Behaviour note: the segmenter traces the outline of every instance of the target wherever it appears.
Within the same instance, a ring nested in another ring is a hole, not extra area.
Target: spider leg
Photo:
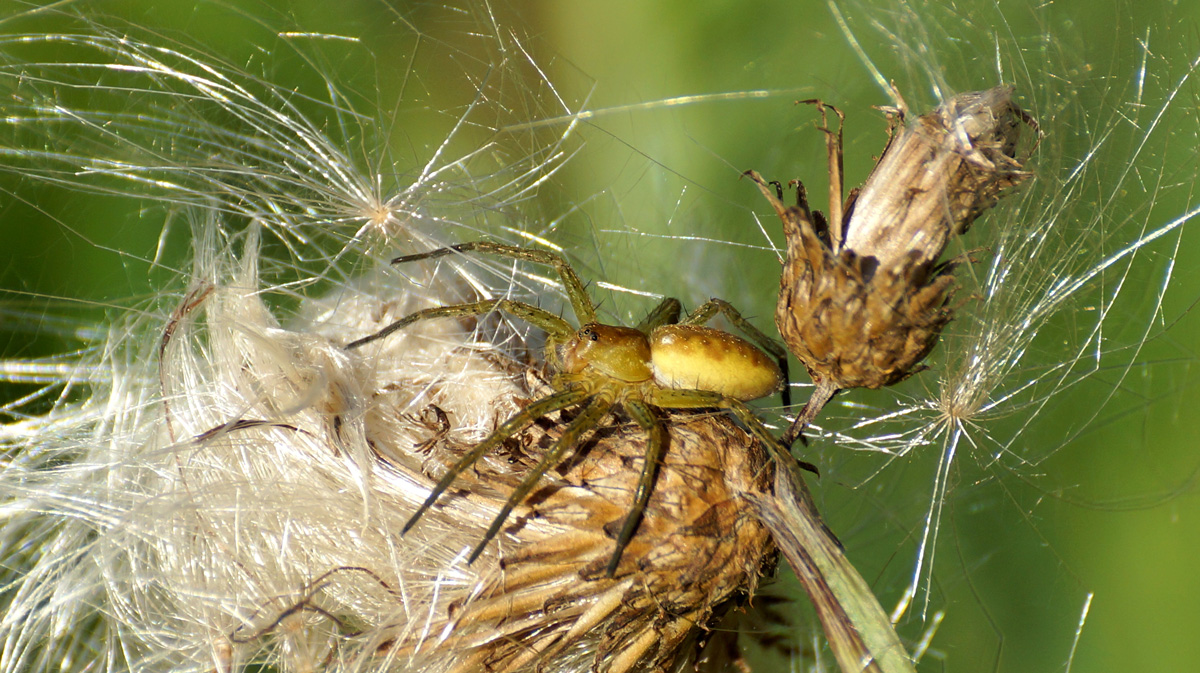
[[[664,325],[679,323],[682,308],[678,299],[669,297],[662,300],[635,328],[648,335],[654,328]]]
[[[549,312],[525,303],[506,299],[492,299],[471,303],[429,308],[415,312],[396,321],[375,333],[352,342],[345,346],[345,350],[352,350],[385,337],[416,322],[428,319],[486,314],[494,310],[499,310],[522,319],[543,329],[548,333],[552,342],[566,341],[576,331],[565,320]]]
[[[561,255],[549,251],[529,249],[484,241],[473,241],[417,254],[401,256],[392,260],[393,265],[427,259],[432,259],[455,253],[470,252],[474,251],[552,266],[556,269],[578,320],[582,324],[596,322],[595,308],[585,289],[584,285],[572,268]]]
[[[738,310],[726,301],[716,298],[712,298],[699,307],[683,320],[681,324],[703,325],[719,312],[744,333],[755,343],[776,358],[784,383],[781,393],[781,400],[784,407],[791,407],[790,386],[787,351],[783,346],[760,331],[742,316]]]
[[[449,487],[458,476],[481,457],[517,432],[545,415],[578,403],[589,396],[586,392],[577,388],[571,388],[553,394],[530,404],[526,408],[509,418],[486,438],[458,460],[435,486],[425,501],[402,527],[401,535],[406,534],[417,522],[421,517]]]
[[[787,447],[774,437],[749,407],[737,400],[713,391],[699,390],[685,390],[661,388],[652,391],[647,397],[646,401],[655,406],[668,409],[682,409],[715,408],[728,412],[752,434],[760,440],[774,459],[782,464],[795,463],[806,470],[819,475],[819,470],[812,464],[795,458]]]
[[[582,435],[595,427],[604,416],[611,410],[613,403],[604,396],[598,396],[593,398],[578,416],[572,420],[536,466],[532,468],[526,476],[514,490],[484,535],[483,539],[476,547],[468,558],[468,564],[474,562],[500,530],[511,512],[533,489],[541,478],[550,467],[560,461],[563,454],[571,447],[575,446]]]
[[[630,510],[617,537],[615,549],[606,569],[606,577],[610,578],[614,577],[623,551],[636,532],[653,489],[665,443],[663,424],[653,414],[649,406],[640,401],[627,400],[624,405],[627,412],[648,434],[648,442],[641,472]]]

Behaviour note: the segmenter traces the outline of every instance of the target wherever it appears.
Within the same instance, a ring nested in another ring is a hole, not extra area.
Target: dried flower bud
[[[803,187],[799,186],[797,206],[786,208],[759,175],[749,172],[783,221],[787,250],[775,320],[788,348],[804,363],[817,387],[784,438],[792,442],[837,390],[856,387],[879,388],[904,380],[933,348],[942,328],[953,316],[947,304],[952,288],[952,264],[937,264],[951,235],[963,233],[982,212],[995,205],[1002,192],[1027,178],[1016,155],[1022,125],[1037,126],[1012,100],[1013,87],[1001,86],[986,91],[961,94],[895,132],[863,188],[851,192],[840,217],[841,154],[840,135],[826,129],[830,151],[831,221],[808,207]]]

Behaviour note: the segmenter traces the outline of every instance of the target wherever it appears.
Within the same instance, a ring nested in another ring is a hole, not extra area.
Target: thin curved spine
[[[799,104],[811,104],[817,107],[821,116],[821,125],[817,127],[826,137],[829,171],[829,182],[828,229],[831,241],[831,250],[841,250],[845,239],[845,224],[843,214],[843,178],[844,174],[843,161],[843,132],[845,116],[841,110],[818,99],[799,100]],[[836,132],[829,128],[826,110],[833,110],[839,121]]]

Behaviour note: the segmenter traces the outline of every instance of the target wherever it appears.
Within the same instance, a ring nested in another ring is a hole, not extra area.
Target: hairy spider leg
[[[480,252],[552,266],[557,271],[577,319],[582,324],[597,322],[594,307],[581,280],[563,257],[550,251],[534,250],[484,241],[477,241],[459,244],[422,253],[401,256],[392,260],[393,265],[427,259],[432,259],[455,253]]]
[[[679,299],[668,297],[663,300],[634,327],[640,331],[648,335],[654,328],[665,325],[678,323],[682,312],[682,307]]]
[[[627,400],[624,405],[626,412],[647,432],[648,438],[647,446],[643,459],[643,464],[630,509],[617,536],[615,549],[606,568],[606,577],[613,578],[624,550],[638,528],[652,492],[665,446],[664,428],[661,422],[656,418],[648,405],[636,400]]]
[[[572,337],[577,330],[560,317],[526,303],[505,299],[491,299],[474,303],[425,309],[401,318],[376,333],[350,343],[345,349],[354,349],[383,338],[420,320],[484,314],[496,310],[503,311],[543,329],[548,333],[547,356],[557,367],[557,345]],[[539,418],[558,410],[577,404],[588,397],[588,392],[572,387],[533,403],[509,419],[458,461],[436,485],[429,496],[402,528],[402,534],[407,533],[448,488],[461,473],[489,451]],[[451,254],[475,251],[553,266],[557,271],[577,318],[584,322],[596,322],[595,310],[580,279],[562,257],[554,253],[479,241],[394,258],[391,263],[398,264],[436,258]],[[499,530],[512,510],[547,470],[579,436],[612,409],[610,403],[598,407],[593,403],[567,428],[551,450],[516,489],[467,562],[473,562]]]
[[[564,453],[577,442],[583,434],[597,426],[601,419],[611,411],[613,403],[609,396],[599,395],[593,397],[575,419],[573,419],[535,467],[533,467],[512,493],[468,559],[468,564],[473,562],[480,556],[487,545],[498,533],[512,511],[533,489],[544,474],[561,459]]]
[[[784,407],[791,407],[789,370],[788,366],[788,353],[783,346],[760,331],[742,316],[738,310],[726,301],[716,298],[712,298],[692,312],[681,324],[696,325],[703,325],[719,312],[759,346],[776,358],[784,383],[780,398]]]
[[[774,460],[795,463],[807,471],[819,475],[819,471],[813,464],[795,458],[786,446],[773,436],[748,406],[738,400],[713,391],[670,389],[662,388],[651,391],[645,402],[666,409],[681,409],[714,408],[730,413],[736,420],[767,447],[768,452]]]
[[[429,308],[415,312],[392,323],[375,333],[352,342],[345,346],[345,350],[352,350],[374,341],[382,339],[418,321],[446,317],[459,317],[485,314],[495,310],[503,311],[537,326],[546,331],[553,342],[563,342],[570,338],[576,331],[571,325],[561,318],[549,312],[525,303],[506,299],[492,299],[472,303]]]
[[[401,534],[406,534],[449,487],[459,475],[485,454],[513,435],[543,416],[576,404],[587,398],[589,394],[580,388],[570,388],[534,402],[508,419],[486,438],[458,460],[438,482],[425,501],[402,527]],[[481,545],[470,558],[471,562],[476,558],[483,545]],[[502,523],[507,512],[496,520]],[[499,525],[493,521],[493,528],[498,530]],[[494,534],[490,532],[484,543]]]

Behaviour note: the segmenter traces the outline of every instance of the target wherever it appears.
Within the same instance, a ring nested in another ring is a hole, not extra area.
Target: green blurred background
[[[846,184],[861,184],[886,139],[883,116],[871,107],[892,103],[822,2],[499,2],[466,13],[431,4],[303,0],[279,7],[255,2],[192,3],[110,2],[76,6],[93,15],[131,21],[172,42],[191,44],[282,85],[321,90],[320,72],[363,94],[360,112],[377,115],[393,143],[391,178],[399,184],[429,156],[473,90],[463,71],[480,72],[479,60],[509,59],[491,72],[529,72],[525,53],[478,50],[488,19],[516,35],[558,91],[531,77],[506,83],[528,107],[511,107],[506,123],[553,118],[571,109],[614,110],[580,125],[578,154],[518,212],[529,228],[567,248],[584,277],[642,291],[677,296],[692,307],[713,295],[730,300],[769,332],[778,278],[776,220],[740,172],[751,167],[774,179],[804,178],[814,204],[825,202],[825,155],[811,108],[792,106],[794,99],[820,97],[846,111]],[[1176,256],[1170,242],[1151,250],[1131,273],[1101,343],[1114,353],[1094,375],[1054,397],[1036,419],[1028,408],[1002,416],[978,432],[1021,438],[998,458],[990,445],[963,448],[951,476],[930,594],[930,613],[946,611],[921,671],[1175,671],[1196,669],[1200,660],[1200,512],[1194,487],[1198,395],[1195,352],[1200,328],[1190,308],[1200,295],[1195,235],[1184,233]],[[1121,2],[997,3],[967,0],[949,8],[918,2],[844,2],[838,6],[865,53],[915,111],[928,110],[940,95],[1011,82],[1048,136],[1033,167],[1046,193],[990,215],[976,227],[1045,227],[1034,207],[1074,199],[1091,205],[1054,224],[1109,251],[1191,208],[1197,142],[1197,89],[1185,82],[1145,148],[1139,142],[1198,52],[1197,6]],[[88,345],[84,326],[148,302],[188,270],[185,227],[178,222],[164,237],[164,208],[145,200],[80,193],[6,172],[0,176],[0,280],[5,357],[43,356]],[[908,582],[936,468],[938,446],[891,462],[817,441],[808,456],[826,470],[815,487],[820,506],[888,610]],[[1073,302],[1045,330],[1030,359],[1044,368],[1073,352],[1097,302],[1117,290],[1110,278]],[[277,30],[313,30],[359,37],[360,50],[314,63],[270,49]],[[919,396],[936,385],[937,355],[931,370],[893,390],[850,395],[831,413],[827,428],[848,429],[856,408],[879,415],[900,396]],[[655,300],[596,287],[607,311],[623,319],[641,315]],[[1070,194],[1053,193],[1067,171],[1092,150],[1100,150],[1088,178]],[[771,95],[667,105],[675,97],[758,91]],[[911,643],[921,637],[927,624],[911,614],[898,628]],[[1174,255],[1174,276],[1160,312],[1153,299]],[[1087,595],[1095,594],[1076,646],[1076,632]],[[58,31],[51,15],[35,25]],[[420,58],[424,51],[461,58]],[[520,146],[520,131],[501,135]],[[1147,324],[1150,340],[1135,349]]]

